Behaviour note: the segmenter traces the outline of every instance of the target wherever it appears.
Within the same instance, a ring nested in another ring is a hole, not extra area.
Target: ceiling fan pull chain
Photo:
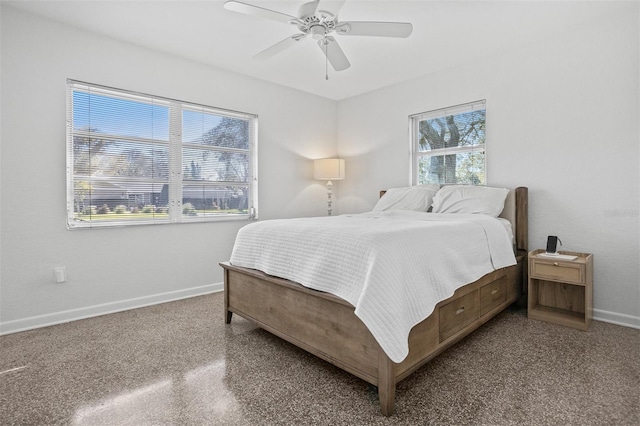
[[[328,81],[328,61],[327,48],[328,44],[326,40],[324,40],[325,54],[325,80]]]

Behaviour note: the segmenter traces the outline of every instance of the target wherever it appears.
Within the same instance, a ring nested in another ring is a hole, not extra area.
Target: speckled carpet
[[[234,314],[231,325],[224,325],[222,293],[218,293],[0,337],[0,425],[411,425],[640,425],[640,330],[594,321],[588,333],[528,319],[524,310],[504,312],[397,385],[395,414],[388,418],[381,416],[375,387],[279,339]]]

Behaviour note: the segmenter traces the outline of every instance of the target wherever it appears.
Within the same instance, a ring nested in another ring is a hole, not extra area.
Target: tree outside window
[[[419,184],[437,183],[442,184],[465,184],[482,185],[486,184],[485,162],[486,140],[485,142],[486,114],[485,100],[437,110],[411,116],[413,145],[414,183]]]

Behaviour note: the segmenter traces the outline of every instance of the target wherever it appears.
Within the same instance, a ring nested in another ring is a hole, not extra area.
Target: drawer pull
[[[491,291],[491,295],[493,295],[497,293],[498,291],[498,289],[494,289]]]
[[[457,310],[456,310],[455,314],[458,315],[464,312],[464,308],[465,310],[464,306],[462,307]]]
[[[559,263],[557,262],[553,262],[554,267],[555,266],[559,266]]]

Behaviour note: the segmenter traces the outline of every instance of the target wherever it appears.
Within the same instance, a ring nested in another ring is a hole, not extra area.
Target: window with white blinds
[[[69,229],[89,227],[227,220],[257,218],[257,116],[163,98],[130,92],[69,80],[67,108],[67,221]]]
[[[453,183],[482,185],[486,184],[486,143],[485,139],[486,117],[486,104],[484,100],[474,102],[417,114],[410,116],[412,145],[412,172],[414,184],[426,184],[430,183],[449,184]]]

